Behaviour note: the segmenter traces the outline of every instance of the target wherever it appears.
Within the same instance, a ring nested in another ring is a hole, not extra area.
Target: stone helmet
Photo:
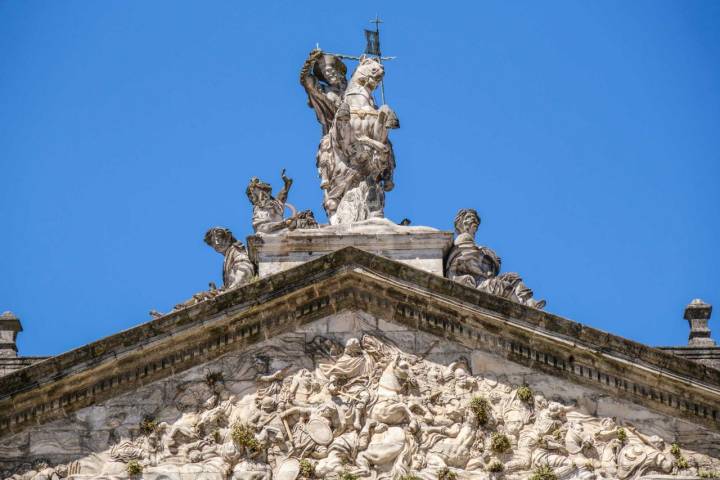
[[[246,189],[246,194],[252,203],[253,199],[253,190],[259,190],[264,191],[271,195],[272,189],[271,185],[267,183],[262,181],[257,177],[252,177]]]

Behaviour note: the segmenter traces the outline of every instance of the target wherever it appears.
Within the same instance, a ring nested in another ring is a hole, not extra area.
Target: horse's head
[[[378,58],[362,56],[356,69],[351,78],[351,82],[366,86],[371,89],[373,89],[379,84],[383,77],[384,73],[384,69]]]

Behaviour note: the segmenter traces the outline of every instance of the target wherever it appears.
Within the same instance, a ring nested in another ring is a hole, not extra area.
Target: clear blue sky
[[[384,18],[383,51],[399,58],[386,68],[387,101],[398,113],[402,128],[392,133],[397,158],[396,189],[387,196],[386,216],[397,221],[409,216],[415,224],[450,229],[455,212],[462,207],[478,208],[483,220],[477,239],[502,255],[504,271],[518,271],[554,313],[651,345],[685,344],[688,331],[682,308],[695,296],[720,306],[720,1],[623,1],[333,2],[29,1],[0,2],[0,310],[13,310],[24,322],[18,346],[24,355],[56,354],[149,320],[149,309],[165,311],[220,278],[222,258],[203,243],[203,234],[210,225],[228,226],[242,239],[251,232],[250,207],[243,189],[254,174],[278,186],[282,166],[295,180],[289,201],[324,220],[314,157],[321,131],[298,83],[298,68],[317,41],[324,49],[354,54],[364,47],[362,30],[377,12]],[[720,339],[720,311],[711,324]]]

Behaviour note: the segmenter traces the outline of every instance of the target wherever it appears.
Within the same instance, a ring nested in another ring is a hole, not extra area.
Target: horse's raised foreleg
[[[377,121],[373,124],[373,138],[374,138],[383,143],[387,143],[389,129],[399,128],[399,122],[395,113],[395,112],[386,105],[382,105],[378,111]]]
[[[356,137],[356,141],[362,144],[366,145],[379,151],[383,153],[389,152],[389,146],[383,143],[364,135]]]

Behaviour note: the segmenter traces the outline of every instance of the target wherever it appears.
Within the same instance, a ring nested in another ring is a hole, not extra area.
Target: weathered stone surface
[[[0,382],[0,432],[23,430],[25,425],[51,420],[83,407],[97,403],[233,351],[251,351],[253,344],[281,333],[303,328],[313,320],[353,308],[384,317],[403,327],[440,336],[466,346],[488,348],[516,363],[583,384],[592,385],[651,408],[717,428],[720,371],[548,314],[513,303],[357,249],[346,249],[220,295],[214,299],[163,317],[6,376]]]
[[[699,299],[695,299],[685,308],[684,317],[688,322],[690,327],[688,346],[657,347],[658,348],[684,358],[718,369],[720,369],[720,348],[711,337],[711,331],[709,327],[709,321],[712,311],[712,306]]]
[[[699,299],[695,299],[685,308],[684,317],[690,323],[690,331],[688,345],[698,347],[711,347],[715,346],[715,342],[711,337],[711,332],[708,324],[712,311],[712,306]]]
[[[452,244],[452,234],[428,227],[398,225],[387,219],[377,218],[351,224],[327,225],[317,229],[299,230],[272,235],[256,235],[248,238],[248,246],[251,257],[257,264],[259,276],[262,277],[292,268],[342,248],[350,246],[392,259],[437,275],[443,275],[443,259]]]
[[[7,357],[17,357],[17,349],[16,340],[18,332],[22,331],[21,321],[10,311],[0,314],[0,358]]]
[[[436,478],[444,468],[464,479],[498,479],[487,471],[492,462],[502,463],[505,479],[526,479],[537,469],[546,464],[561,478],[585,479],[620,478],[697,478],[700,472],[720,471],[720,433],[640,406],[632,402],[515,363],[484,348],[472,348],[423,332],[410,330],[387,318],[352,309],[320,318],[305,325],[302,332],[289,332],[202,364],[117,397],[76,411],[65,418],[2,439],[0,469],[21,474],[43,459],[51,468],[68,469],[72,479],[129,478],[127,467],[132,460],[143,468],[143,478],[218,478],[283,478],[288,457],[307,460],[319,478],[337,478],[340,473],[352,473],[368,479],[373,471],[387,472],[390,478],[411,475],[428,480]],[[232,431],[238,424],[246,427],[261,449],[251,452],[233,440]],[[510,440],[507,453],[493,452],[492,439],[500,433]],[[486,401],[482,421],[470,406]],[[678,468],[678,457],[689,461],[688,468]],[[261,477],[250,476],[253,469],[268,472]],[[323,431],[329,433],[329,445],[320,440]],[[620,428],[627,439],[618,442]],[[331,404],[333,415],[322,414]],[[677,443],[680,449],[671,451],[670,444]],[[521,398],[521,386],[530,396]]]
[[[13,372],[47,359],[49,357],[43,356],[24,356],[20,357],[0,357],[0,377],[7,375]]]
[[[79,465],[73,474],[99,476],[105,468],[123,477],[127,462],[112,460],[112,451],[126,459],[138,454],[147,463],[147,476],[170,472],[189,475],[201,464],[218,475],[229,465],[241,465],[237,474],[251,466],[241,458],[228,460],[216,449],[225,444],[186,435],[181,425],[195,425],[199,412],[214,411],[223,404],[238,415],[254,409],[259,385],[265,392],[277,372],[289,382],[304,369],[312,373],[328,358],[336,358],[348,340],[370,334],[405,359],[419,358],[428,372],[416,376],[420,385],[458,362],[466,363],[483,389],[505,397],[526,384],[543,399],[558,402],[574,414],[553,420],[574,428],[578,418],[592,417],[582,427],[594,432],[604,416],[613,416],[618,424],[638,432],[628,434],[654,455],[667,455],[670,442],[679,442],[692,467],[696,457],[713,469],[717,458],[720,372],[664,353],[474,289],[351,247],[246,285],[198,304],[12,374],[0,380],[0,426],[7,459],[2,468],[23,468],[22,463],[45,459],[51,464]],[[200,452],[198,457],[187,449],[181,454],[207,460],[168,465],[168,457],[147,455],[152,445],[169,437]],[[513,455],[497,459],[509,464],[507,474],[524,479],[533,467],[532,454],[528,465],[519,433],[513,433]],[[148,417],[166,425],[158,436],[142,434],[140,426]],[[464,478],[488,478],[489,472],[448,464]],[[423,478],[436,478],[438,464],[415,468]],[[432,418],[415,412],[417,425],[438,426]],[[662,448],[642,436],[660,435],[666,445]],[[570,469],[565,459],[577,454],[561,455],[555,468]],[[516,425],[510,417],[497,425]],[[483,467],[491,460],[481,455]],[[416,401],[425,406],[422,394]]]
[[[7,311],[0,315],[0,377],[43,360],[48,357],[31,356],[19,357],[16,341],[18,333],[23,331],[20,319],[11,312]]]
[[[657,347],[660,349],[673,354],[708,366],[720,370],[720,346],[699,347],[687,346],[678,346],[676,347]]]

